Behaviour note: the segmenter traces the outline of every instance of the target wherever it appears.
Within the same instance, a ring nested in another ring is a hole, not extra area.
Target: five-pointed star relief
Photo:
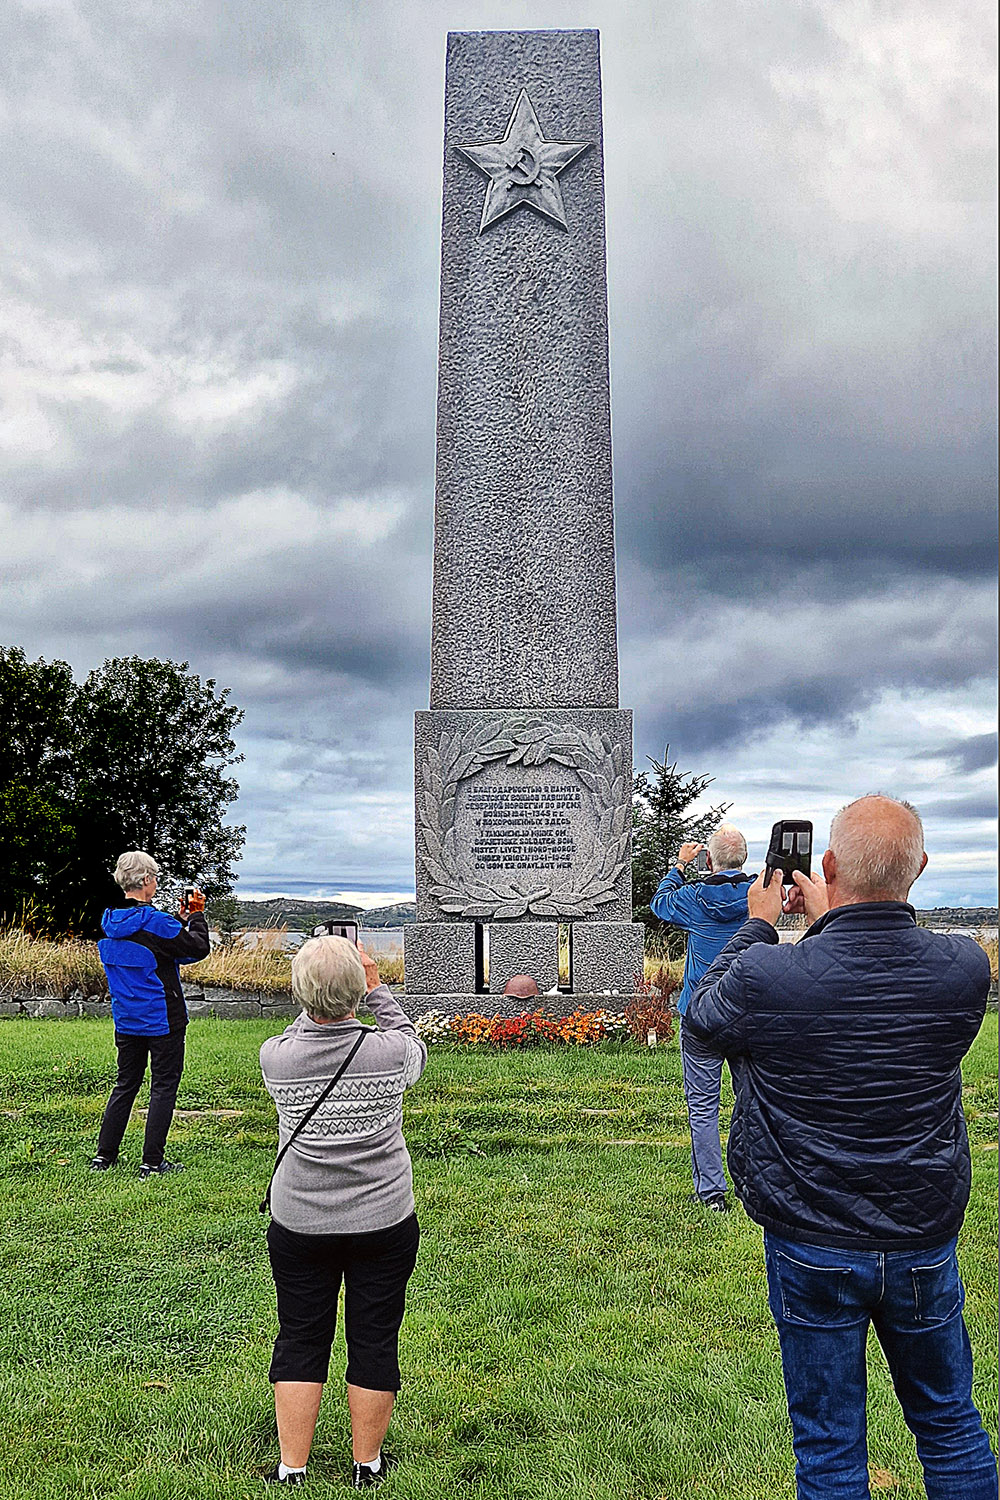
[[[546,141],[527,93],[522,88],[502,141],[478,145],[456,145],[457,149],[489,178],[480,226],[480,233],[522,203],[567,229],[567,224],[558,175],[587,148],[588,144]]]

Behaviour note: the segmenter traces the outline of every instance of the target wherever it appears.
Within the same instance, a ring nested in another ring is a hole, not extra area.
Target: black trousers
[[[346,1382],[368,1390],[399,1391],[398,1336],[404,1313],[406,1286],[415,1265],[420,1236],[415,1213],[395,1226],[369,1233],[334,1235],[310,1235],[293,1232],[272,1219],[267,1232],[268,1251],[277,1293],[279,1334],[274,1347],[269,1376],[271,1381],[325,1382],[327,1378],[341,1282],[345,1285],[345,1328],[348,1357]]]
[[[118,1058],[118,1076],[104,1113],[97,1148],[97,1154],[109,1160],[116,1160],[133,1105],[144,1078],[148,1059],[151,1071],[150,1101],[146,1122],[142,1162],[157,1167],[163,1162],[166,1138],[171,1122],[184,1062],[185,1031],[181,1030],[164,1036],[141,1036],[114,1032]]]

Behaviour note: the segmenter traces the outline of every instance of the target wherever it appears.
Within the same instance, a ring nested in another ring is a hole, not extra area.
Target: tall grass
[[[996,930],[984,927],[976,935],[976,940],[986,953],[990,963],[991,980],[992,986],[998,986],[998,936]]]
[[[0,928],[0,994],[14,994],[33,991],[62,997],[78,990],[89,996],[106,994],[106,981],[95,943],[72,938],[58,940],[33,936],[18,926]]]

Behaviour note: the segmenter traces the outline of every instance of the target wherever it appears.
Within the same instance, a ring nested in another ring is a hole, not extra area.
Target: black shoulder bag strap
[[[350,1051],[322,1093],[296,1126],[288,1140],[278,1154],[265,1194],[259,1205],[260,1214],[270,1213],[271,1188],[279,1166],[297,1137],[328,1097],[347,1069],[368,1033],[368,1027],[362,1029]]]

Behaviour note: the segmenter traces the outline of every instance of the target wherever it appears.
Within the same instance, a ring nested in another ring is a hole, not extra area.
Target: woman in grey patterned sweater
[[[419,1234],[414,1208],[411,1165],[402,1132],[402,1092],[423,1074],[427,1049],[379,976],[375,961],[342,937],[320,937],[305,943],[292,961],[292,986],[303,1012],[284,1033],[265,1042],[260,1052],[264,1081],[278,1108],[279,1147],[284,1146],[360,1041],[342,1077],[296,1137],[273,1178],[268,1249],[277,1292],[279,1331],[270,1365],[282,1461],[266,1477],[271,1483],[302,1484],[327,1374],[341,1280],[345,1285],[346,1377],[353,1440],[355,1489],[377,1485],[395,1463],[381,1448],[399,1386],[398,1334],[403,1315],[406,1285],[415,1263]],[[365,995],[378,1029],[363,1027],[355,1014]]]

